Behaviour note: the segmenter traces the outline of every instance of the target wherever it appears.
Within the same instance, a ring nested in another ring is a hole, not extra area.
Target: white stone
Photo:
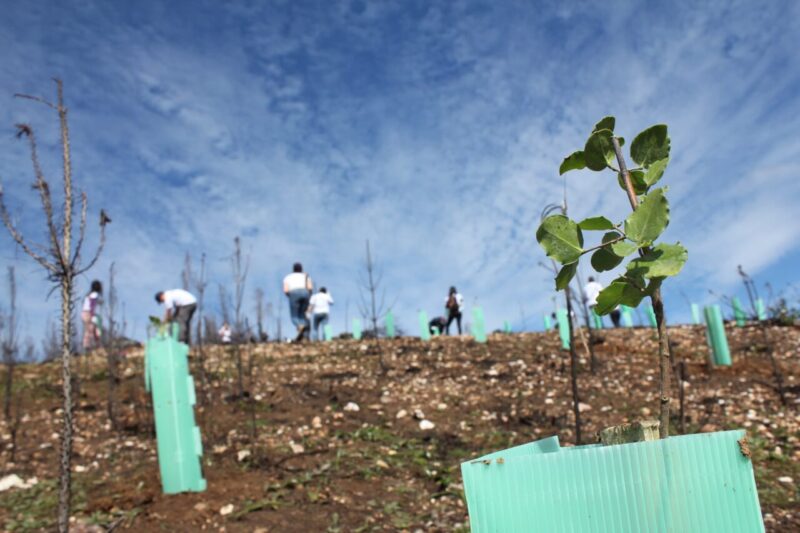
[[[24,488],[24,481],[20,477],[15,474],[10,474],[0,479],[0,492],[6,491],[12,488]]]
[[[345,411],[352,412],[356,412],[360,411],[360,408],[358,404],[354,402],[349,402],[344,406],[343,410]]]
[[[251,454],[250,450],[244,449],[246,450],[239,450],[237,453],[237,459],[240,463],[241,462],[245,460],[251,456]]]
[[[401,409],[401,410],[397,412],[396,417],[398,419],[400,419],[405,417],[409,414],[408,413],[405,409]]]
[[[792,484],[794,479],[788,476],[783,476],[778,478],[778,481],[782,483]]]
[[[420,421],[419,426],[421,430],[430,430],[434,428],[436,424],[426,419],[424,419]]]
[[[233,504],[229,504],[224,506],[220,509],[220,515],[225,516],[230,515],[234,510],[234,506]]]
[[[320,429],[322,426],[322,422],[320,417],[319,416],[315,416],[312,420],[312,427],[316,429]]]

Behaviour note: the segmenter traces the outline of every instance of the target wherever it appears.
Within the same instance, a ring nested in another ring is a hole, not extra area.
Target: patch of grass
[[[246,500],[241,510],[240,510],[232,515],[232,519],[237,521],[242,519],[248,514],[266,509],[276,511],[283,505],[282,498],[282,494],[279,493],[274,496],[269,498],[264,498],[257,500]]]
[[[47,530],[53,530],[55,527],[58,502],[58,479],[41,481],[29,489],[19,490],[12,490],[0,496],[0,506],[10,518],[5,525],[8,531],[17,532],[29,532]],[[72,507],[73,513],[77,514],[86,509],[86,500],[85,479],[81,477],[73,477],[73,486]]]

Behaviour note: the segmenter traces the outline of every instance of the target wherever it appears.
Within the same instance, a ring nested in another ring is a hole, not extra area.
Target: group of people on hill
[[[299,342],[309,337],[313,329],[313,338],[317,340],[323,340],[325,328],[328,324],[331,305],[335,302],[326,287],[320,287],[318,292],[314,293],[314,283],[308,274],[304,272],[302,264],[298,262],[293,265],[293,271],[283,279],[283,292],[288,298],[291,321],[298,331],[294,341]]]
[[[330,310],[335,301],[324,286],[315,293],[313,280],[303,269],[302,263],[293,264],[292,272],[283,279],[283,291],[287,298],[292,322],[296,329],[295,343],[308,339],[323,340],[325,328],[329,321]],[[188,291],[178,288],[158,292],[155,296],[155,301],[165,307],[163,322],[175,322],[178,326],[178,341],[190,344],[191,321],[197,307],[197,298]],[[87,351],[99,345],[102,332],[102,320],[100,312],[102,301],[102,283],[98,280],[93,280],[88,293],[84,298],[81,310],[81,317],[83,324],[83,349]],[[462,335],[463,297],[453,285],[444,301],[445,316],[436,316],[427,324],[431,333],[449,335],[451,324],[456,321],[458,335]],[[584,290],[587,306],[593,311],[603,286],[590,276]],[[233,331],[226,321],[218,332],[222,343],[231,343]],[[616,309],[609,314],[615,328],[620,326],[620,311]]]
[[[309,338],[313,330],[313,339],[322,340],[325,326],[328,324],[330,308],[334,301],[326,288],[322,286],[315,294],[313,280],[303,270],[302,263],[295,263],[291,273],[283,279],[283,290],[288,300],[291,320],[297,329],[296,342]],[[165,307],[164,322],[174,322],[179,326],[178,340],[187,344],[190,343],[191,320],[196,310],[197,300],[194,295],[183,289],[173,289],[159,292],[155,295],[156,301]],[[222,325],[218,333],[222,342],[226,345],[232,341],[233,331],[227,322]]]

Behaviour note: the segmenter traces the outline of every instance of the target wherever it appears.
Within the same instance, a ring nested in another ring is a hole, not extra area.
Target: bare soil
[[[191,364],[199,388],[196,415],[204,440],[203,468],[209,485],[207,492],[165,496],[161,491],[149,400],[144,390],[142,350],[127,352],[119,387],[121,430],[112,431],[106,414],[107,378],[104,353],[74,360],[82,378],[77,413],[74,514],[76,531],[268,531],[273,532],[468,531],[468,519],[458,465],[462,460],[557,433],[563,445],[575,443],[567,358],[554,332],[543,334],[494,334],[484,346],[466,337],[436,338],[428,343],[410,339],[295,345],[270,344],[239,347],[245,362],[245,397],[237,397],[234,348],[206,347],[207,384],[200,383],[199,358],[193,353]],[[704,330],[689,326],[669,329],[676,359],[688,363],[685,390],[685,433],[747,428],[765,523],[769,531],[800,531],[800,328],[770,327],[768,337],[785,376],[789,407],[780,404],[761,332],[756,326],[728,329],[735,366],[709,369]],[[55,516],[59,406],[59,367],[55,364],[19,366],[15,388],[20,417],[14,445],[12,420],[0,423],[0,475],[14,474],[39,480],[33,487],[0,492],[0,523],[6,531],[52,531]],[[658,391],[655,330],[639,329],[604,330],[596,347],[599,369],[592,376],[584,343],[578,346],[581,357],[580,385],[585,441],[592,442],[601,428],[657,415]],[[673,434],[680,429],[677,386],[674,382]],[[420,429],[423,418],[435,424],[432,429]],[[386,370],[378,364],[382,351]]]

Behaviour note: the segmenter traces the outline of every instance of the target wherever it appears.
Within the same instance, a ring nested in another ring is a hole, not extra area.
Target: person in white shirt
[[[311,315],[314,337],[317,340],[324,340],[324,329],[329,320],[330,306],[334,304],[333,299],[325,287],[321,287],[318,293],[314,294],[310,299],[309,310]]]
[[[156,302],[163,304],[165,308],[164,323],[177,322],[179,329],[178,340],[186,344],[190,344],[190,326],[192,317],[196,309],[197,303],[196,297],[184,289],[174,289],[158,292],[155,296]]]
[[[84,352],[87,352],[96,347],[99,342],[101,333],[100,329],[101,325],[100,307],[102,303],[102,283],[98,280],[93,280],[90,287],[90,291],[84,299],[82,304],[81,319],[83,323],[83,344]]]
[[[449,336],[449,328],[454,319],[457,322],[458,332],[460,336],[462,333],[462,324],[461,326],[463,304],[464,300],[462,295],[457,291],[456,287],[452,286],[449,291],[449,293],[445,300],[445,307],[447,311],[447,321],[444,333]]]
[[[603,286],[592,277],[589,277],[587,283],[584,288],[584,291],[587,305],[591,308],[597,305],[597,298],[602,290],[603,290]]]
[[[224,322],[218,332],[220,339],[223,344],[230,344],[232,340],[232,330],[230,326],[227,322]]]
[[[587,283],[584,288],[585,298],[590,311],[594,312],[594,308],[597,304],[597,299],[600,293],[603,290],[603,286],[592,277],[589,277]],[[614,327],[619,327],[620,315],[620,311],[615,308],[610,314]],[[602,317],[600,317],[600,318],[602,322]]]
[[[303,270],[302,264],[298,262],[293,265],[293,272],[285,277],[283,281],[283,290],[289,301],[289,306],[292,323],[294,324],[298,332],[295,341],[299,342],[303,340],[309,330],[309,321],[306,315],[309,305],[309,301],[313,288],[313,283],[310,277]]]

